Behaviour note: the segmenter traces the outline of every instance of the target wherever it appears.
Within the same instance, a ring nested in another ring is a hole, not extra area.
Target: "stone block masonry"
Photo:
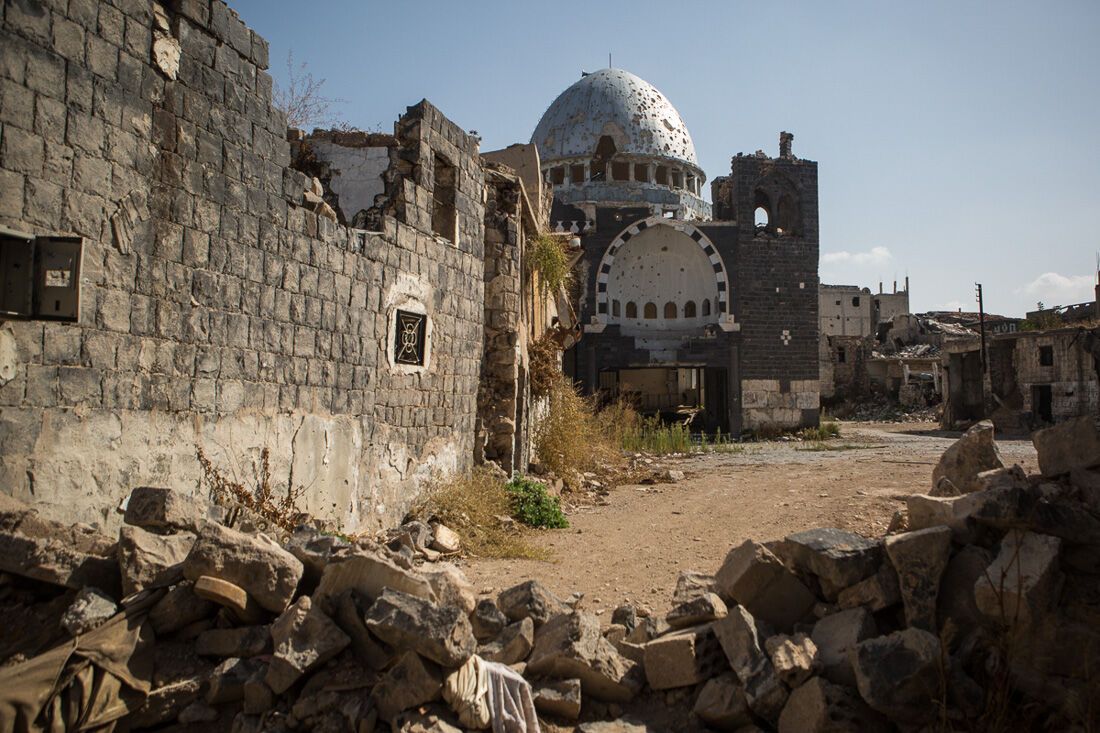
[[[185,0],[160,6],[130,0],[6,1],[0,31],[0,226],[34,233],[84,236],[80,323],[8,322],[0,326],[0,345],[15,355],[0,381],[0,478],[4,491],[33,502],[45,515],[112,528],[119,523],[114,509],[135,485],[163,485],[190,493],[199,491],[198,445],[227,473],[247,482],[260,450],[270,448],[274,482],[307,486],[306,509],[356,531],[396,521],[433,471],[457,471],[471,462],[483,335],[483,183],[476,142],[425,101],[409,109],[395,127],[394,167],[384,175],[388,205],[375,232],[345,228],[304,206],[309,177],[291,168],[285,116],[272,107],[267,45],[220,0]],[[424,365],[394,363],[398,309],[426,317]],[[433,164],[441,158],[452,171],[453,226],[449,238],[433,232]]]

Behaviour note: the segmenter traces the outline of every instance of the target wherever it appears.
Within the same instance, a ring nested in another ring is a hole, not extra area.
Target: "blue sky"
[[[1050,306],[1092,300],[1100,228],[1100,2],[1086,2],[739,2],[559,1],[554,3],[500,2],[395,2],[230,0],[247,24],[269,40],[275,83],[285,82],[287,52],[325,82],[325,94],[344,99],[339,116],[360,128],[388,130],[405,107],[427,97],[463,128],[478,130],[485,151],[528,140],[545,107],[583,71],[605,67],[609,50],[615,64],[651,82],[676,105],[693,136],[701,166],[710,178],[728,173],[731,155],[762,149],[775,156],[780,129],[795,133],[794,154],[819,162],[822,281],[870,286],[911,277],[913,310],[962,307],[973,311],[973,282],[984,283],[987,310],[1020,316],[1040,299]]]

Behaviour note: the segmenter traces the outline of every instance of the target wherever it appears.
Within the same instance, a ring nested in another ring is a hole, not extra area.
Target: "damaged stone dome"
[[[615,144],[615,153],[680,160],[697,167],[695,148],[686,126],[679,113],[662,93],[646,81],[624,70],[609,68],[586,75],[562,92],[544,113],[535,130],[531,142],[536,145],[544,162],[595,155],[603,137],[609,137]]]

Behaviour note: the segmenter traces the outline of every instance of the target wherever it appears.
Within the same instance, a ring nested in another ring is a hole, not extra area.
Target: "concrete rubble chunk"
[[[950,620],[956,629],[969,629],[974,628],[985,620],[975,602],[975,585],[984,575],[994,558],[993,553],[986,549],[975,545],[967,545],[959,550],[949,561],[942,577],[937,604],[937,618],[938,628],[942,628]]]
[[[243,588],[227,581],[210,576],[200,576],[195,582],[193,587],[194,593],[200,597],[213,602],[230,610],[238,621],[248,624],[260,623],[265,617],[265,612]]]
[[[214,603],[195,594],[193,581],[184,581],[172,588],[154,605],[149,614],[149,620],[155,633],[159,636],[174,633],[196,622],[214,615],[217,609]]]
[[[763,647],[767,632],[760,628],[756,620],[744,607],[734,606],[726,618],[714,622],[711,626],[731,667],[743,685],[746,698],[751,709],[758,715],[772,722],[777,721],[789,691],[779,678]]]
[[[935,635],[919,628],[908,628],[891,634],[862,641],[850,653],[860,695],[868,705],[897,723],[905,725],[920,725],[932,722],[939,714],[938,700],[942,700],[941,654],[940,643]]]
[[[1037,452],[1040,471],[1043,476],[1051,478],[1070,473],[1075,469],[1086,469],[1100,466],[1100,426],[1096,417],[1082,416],[1069,419],[1033,433],[1032,440]]]
[[[275,696],[273,692],[260,677],[253,677],[245,682],[243,686],[243,712],[252,715],[261,715],[275,706]]]
[[[673,604],[678,605],[688,602],[701,595],[715,591],[715,576],[689,570],[679,572],[673,598]]]
[[[996,501],[986,502],[972,513],[973,520],[978,524],[1003,530],[1016,529],[1059,537],[1068,543],[1080,545],[1100,545],[1100,517],[1084,505],[1071,500],[1045,498],[1042,491],[1032,491],[1021,489],[1003,489],[1001,497]]]
[[[208,684],[205,698],[207,703],[214,705],[236,702],[244,699],[246,683],[260,676],[266,666],[263,662],[257,659],[228,658],[221,662],[208,676]]]
[[[114,600],[94,587],[89,587],[80,590],[76,595],[61,619],[61,626],[74,637],[92,630],[103,624],[117,613],[118,608]]]
[[[777,675],[782,682],[792,689],[800,685],[816,673],[821,666],[816,645],[809,636],[799,633],[792,636],[784,635],[776,635],[768,638],[765,643],[765,648]]]
[[[811,638],[817,647],[819,660],[822,666],[822,676],[834,683],[852,686],[856,684],[854,671],[849,657],[849,651],[860,642],[877,635],[877,626],[872,615],[865,608],[851,608],[820,619],[813,628]]]
[[[422,659],[412,651],[404,653],[382,678],[372,691],[371,698],[381,720],[390,721],[402,711],[437,699],[441,694],[443,679],[438,669],[433,664]]]
[[[67,525],[41,517],[35,509],[7,495],[0,492],[0,570],[24,577],[77,590],[89,586],[94,587],[113,597],[118,597],[121,589],[115,542],[85,525]]]
[[[379,598],[387,588],[432,601],[436,600],[428,580],[415,573],[397,566],[394,562],[368,550],[353,550],[342,556],[334,557],[325,568],[314,598],[318,600],[336,596],[350,588],[372,600]]]
[[[442,562],[427,566],[421,571],[422,576],[428,581],[438,602],[442,605],[453,605],[459,607],[467,616],[474,611],[476,604],[476,598],[473,587],[462,571],[456,566],[450,563]]]
[[[942,493],[941,485],[945,479],[960,493],[970,493],[983,488],[978,477],[981,472],[1005,467],[994,439],[994,427],[991,421],[981,421],[970,428],[951,446],[946,450],[933,470],[931,495]]]
[[[517,621],[529,616],[537,628],[556,616],[570,613],[570,608],[536,580],[530,580],[500,592],[496,602],[501,611],[512,621]]]
[[[630,604],[624,604],[615,608],[612,614],[611,620],[613,625],[620,625],[629,633],[637,627],[639,617],[636,608]]]
[[[196,654],[228,658],[245,658],[272,653],[272,640],[270,630],[267,626],[244,626],[225,629],[210,629],[199,634],[195,641]]]
[[[770,551],[759,543],[749,540],[730,551],[716,576],[716,591],[725,602],[741,604],[754,616],[783,631],[787,631],[809,614],[817,600],[813,593]]]
[[[634,663],[621,655],[601,634],[599,621],[595,616],[579,611],[554,617],[536,631],[534,648],[528,658],[527,671],[532,674],[561,679],[580,678],[585,695],[609,702],[627,702],[640,690],[642,681]]]
[[[365,619],[366,626],[371,633],[394,648],[411,650],[447,668],[459,668],[476,650],[476,642],[467,615],[455,606],[441,606],[425,599],[395,590],[386,590],[368,609]]]
[[[665,618],[672,629],[680,629],[704,623],[725,617],[728,612],[727,606],[716,593],[707,593],[675,606]]]
[[[334,607],[333,619],[351,639],[351,648],[360,663],[373,670],[381,670],[391,661],[393,654],[387,647],[372,636],[365,625],[363,604],[355,591],[347,590],[335,599],[330,599],[330,605]]]
[[[629,632],[625,638],[626,641],[633,643],[641,644],[656,638],[668,632],[670,627],[664,619],[651,616],[642,619],[637,622],[633,630]]]
[[[430,547],[434,550],[446,554],[457,553],[461,548],[461,539],[458,534],[443,524],[436,523],[432,525],[433,538]]]
[[[882,561],[881,543],[850,532],[834,528],[821,528],[808,530],[790,535],[774,546],[774,553],[787,565],[802,573],[809,573],[816,577],[826,600],[834,600],[840,591],[874,574]]]
[[[1057,600],[1055,596],[1059,585],[1058,555],[1062,544],[1059,538],[1027,532],[1011,531],[1005,537],[996,558],[974,585],[974,599],[978,610],[989,620],[1004,625],[1030,625],[1045,615]]]
[[[316,589],[326,566],[336,551],[348,546],[347,542],[339,537],[322,533],[311,527],[303,526],[296,529],[284,545],[285,549],[297,558],[303,565],[302,585],[309,590]]]
[[[649,686],[656,691],[690,686],[701,682],[722,671],[727,665],[722,649],[709,624],[669,633],[645,644],[644,667]]]
[[[883,563],[876,574],[840,592],[837,598],[837,605],[843,609],[848,609],[863,606],[871,611],[877,612],[901,602],[900,589],[897,574],[891,563]]]
[[[207,501],[166,488],[150,487],[137,487],[132,490],[127,501],[123,519],[126,524],[162,533],[180,531],[198,532],[206,522],[212,511],[211,505]]]
[[[1083,503],[1092,509],[1093,513],[1100,513],[1100,470],[1075,468],[1070,473],[1070,484],[1076,488]]]
[[[483,643],[491,641],[499,635],[509,622],[508,618],[503,614],[492,599],[481,599],[476,605],[470,619],[475,637],[478,641]]]
[[[848,733],[852,731],[875,733],[894,730],[887,721],[870,709],[853,689],[832,683],[820,677],[814,677],[793,691],[789,697],[778,722],[778,733]]]
[[[711,729],[722,731],[737,731],[744,726],[751,724],[753,719],[742,686],[733,674],[726,673],[709,679],[702,687],[693,707],[694,714]]]
[[[120,529],[117,551],[120,569],[123,596],[127,596],[150,586],[162,584],[182,574],[182,564],[195,541],[195,536],[189,533],[169,535],[157,535],[135,526],[125,526]]]
[[[970,521],[971,517],[981,513],[987,505],[998,505],[1012,501],[1015,489],[1005,486],[996,487],[958,496],[941,497],[919,494],[912,495],[907,498],[907,505],[909,517],[909,529],[914,531],[939,526],[945,526],[951,529],[953,539],[959,543],[967,543],[973,540],[974,535]]]
[[[580,679],[566,679],[547,681],[533,686],[533,699],[537,711],[541,713],[565,720],[577,720],[580,716],[582,700],[582,687]]]
[[[304,675],[335,656],[350,643],[349,637],[306,596],[302,596],[279,617],[271,626],[274,651],[264,681],[277,694],[281,694],[287,690]]]
[[[525,660],[533,647],[534,641],[534,624],[530,618],[525,618],[520,621],[516,622],[505,628],[495,640],[479,649],[479,656],[489,661],[509,665],[517,663]]]
[[[936,631],[936,609],[940,582],[950,556],[951,542],[951,529],[940,526],[887,537],[885,541],[886,553],[897,572],[907,625],[931,631]]]
[[[280,613],[287,607],[295,592],[304,570],[301,562],[264,534],[249,535],[214,523],[207,523],[203,528],[184,562],[184,576],[193,581],[202,576],[211,576],[234,584],[242,588],[263,608],[274,613]]]

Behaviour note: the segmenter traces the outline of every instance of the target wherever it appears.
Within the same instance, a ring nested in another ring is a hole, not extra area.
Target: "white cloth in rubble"
[[[532,690],[524,678],[505,665],[486,661],[474,654],[463,666],[446,678],[443,689],[443,697],[458,716],[460,724],[468,728],[482,730],[492,728],[493,733],[541,733],[534,707]]]

